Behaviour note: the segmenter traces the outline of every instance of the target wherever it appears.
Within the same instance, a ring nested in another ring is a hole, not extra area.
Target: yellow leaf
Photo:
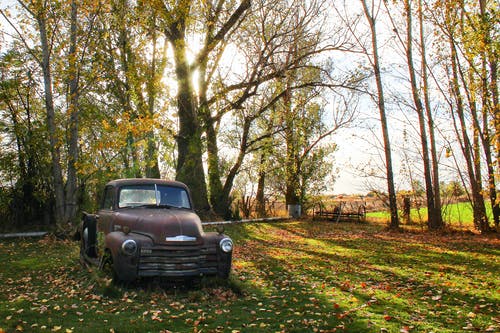
[[[475,313],[471,312],[470,311],[467,315],[468,318],[475,318],[477,315]]]

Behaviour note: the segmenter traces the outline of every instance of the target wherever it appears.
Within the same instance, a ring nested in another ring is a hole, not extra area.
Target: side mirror
[[[218,225],[217,224],[216,229],[219,234],[223,234],[225,230],[224,226],[222,225]]]

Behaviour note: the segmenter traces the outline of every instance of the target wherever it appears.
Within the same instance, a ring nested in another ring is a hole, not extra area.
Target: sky
[[[364,158],[363,154],[368,148],[364,146],[363,141],[356,137],[353,129],[341,130],[333,139],[339,147],[334,156],[335,164],[333,172],[334,176],[336,173],[336,180],[333,186],[333,194],[363,194],[367,192],[366,186],[363,178],[359,176],[354,168],[356,166],[364,163]]]

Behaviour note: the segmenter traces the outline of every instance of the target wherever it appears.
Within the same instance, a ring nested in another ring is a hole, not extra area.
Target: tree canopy
[[[339,133],[344,128],[357,129],[357,135],[372,143],[376,158],[359,167],[358,177],[365,177],[370,185],[365,191],[388,192],[394,227],[398,228],[396,187],[423,184],[429,213],[429,229],[442,229],[440,185],[444,180],[460,181],[474,208],[474,223],[479,230],[488,231],[490,226],[484,202],[492,203],[494,224],[498,226],[500,215],[498,190],[500,155],[500,111],[498,94],[499,8],[494,1],[473,2],[409,0],[400,3],[361,1],[355,5],[345,1],[293,0],[158,0],[153,2],[114,0],[109,3],[83,0],[61,1],[17,1],[0,7],[0,130],[3,148],[0,152],[0,214],[13,224],[55,224],[62,234],[71,229],[82,210],[93,209],[100,189],[109,179],[131,177],[160,177],[180,180],[190,186],[197,211],[229,218],[236,215],[234,201],[253,187],[258,214],[266,214],[265,195],[281,196],[286,204],[306,204],[314,194],[331,191],[339,166],[335,164]],[[410,180],[401,177],[409,173]]]

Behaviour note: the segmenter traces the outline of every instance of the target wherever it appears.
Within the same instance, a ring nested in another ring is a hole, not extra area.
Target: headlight
[[[220,247],[223,252],[227,253],[231,252],[233,248],[233,244],[232,240],[228,238],[225,238],[220,241]]]
[[[133,255],[136,253],[137,249],[137,244],[134,240],[130,239],[128,239],[123,242],[121,247],[123,252],[128,255]]]

